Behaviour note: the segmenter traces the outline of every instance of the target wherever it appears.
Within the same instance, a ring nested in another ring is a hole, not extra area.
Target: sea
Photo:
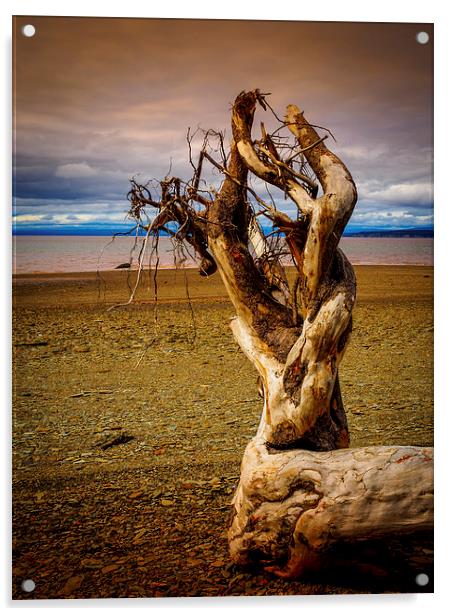
[[[155,267],[157,256],[154,245],[149,242],[144,248],[142,238],[137,242],[131,237],[120,236],[113,239],[103,236],[13,236],[13,274],[85,272],[112,270],[123,264],[131,262],[131,268],[137,268],[140,249],[144,250],[143,267]],[[389,238],[367,237],[342,237],[340,247],[354,265],[433,265],[433,238]],[[163,268],[184,267],[195,267],[196,263],[192,255],[176,246],[171,238],[161,236],[158,241],[158,266]]]

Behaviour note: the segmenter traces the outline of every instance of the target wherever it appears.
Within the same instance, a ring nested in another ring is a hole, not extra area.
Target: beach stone
[[[119,445],[125,444],[133,440],[135,437],[122,431],[119,435],[117,432],[113,432],[106,435],[99,439],[96,446],[104,450],[106,450]]]
[[[91,350],[90,349],[88,346],[84,345],[75,345],[72,350],[77,353],[87,353]]]
[[[130,499],[136,499],[143,495],[143,490],[138,490],[140,491],[136,491],[129,494],[128,497]]]
[[[80,587],[83,581],[84,577],[83,575],[77,575],[69,578],[66,582],[62,590],[61,594],[64,596],[72,594],[72,593]]]
[[[103,574],[110,573],[117,570],[119,567],[119,565],[117,564],[109,564],[111,565],[104,566],[101,570],[101,571]]]
[[[161,505],[165,506],[170,506],[174,505],[175,501],[170,499],[163,499],[160,501]]]

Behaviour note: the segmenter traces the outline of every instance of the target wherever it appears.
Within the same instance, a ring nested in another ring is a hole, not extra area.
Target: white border
[[[164,3],[149,2],[137,0],[129,0],[123,3],[115,2],[113,7],[112,3],[95,0],[80,0],[76,2],[69,0],[63,3],[53,0],[41,0],[37,2],[19,0],[4,4],[17,15],[107,16],[189,18],[230,19],[244,19],[336,21],[413,22],[426,23],[434,21],[434,17],[444,13],[444,8],[440,1],[434,0],[428,3],[417,0],[412,0],[408,6],[389,0],[383,0],[373,3],[362,3],[358,1],[350,1],[339,3],[333,0],[323,0],[322,3],[311,2],[284,4],[267,3],[262,0],[231,0],[224,3],[198,0],[187,2],[180,0]]]
[[[9,514],[10,469],[3,494],[7,501],[1,509],[5,550],[0,577],[4,607],[26,612],[30,609],[77,609],[89,614],[99,610],[145,608],[153,612],[169,614],[178,611],[197,613],[201,610],[240,611],[251,608],[270,613],[279,607],[317,613],[319,609],[349,616],[356,614],[393,614],[407,610],[411,616],[422,615],[431,607],[440,610],[450,602],[448,595],[450,560],[450,499],[446,498],[445,479],[450,461],[447,449],[452,434],[450,400],[445,394],[445,385],[450,378],[446,372],[450,364],[451,334],[445,325],[451,314],[449,285],[451,284],[448,246],[451,242],[451,201],[447,184],[450,161],[450,111],[452,104],[450,87],[451,63],[451,34],[446,1],[442,0],[398,2],[386,0],[370,3],[359,1],[338,2],[331,0],[297,2],[293,0],[291,4],[266,3],[262,0],[228,0],[224,3],[202,2],[184,2],[160,3],[131,0],[114,4],[92,0],[47,1],[5,1],[1,7],[2,50],[1,81],[6,97],[2,95],[3,140],[1,172],[5,190],[2,203],[2,263],[0,274],[3,286],[2,320],[6,350],[3,356],[7,363],[10,357],[10,220],[11,168],[10,162],[11,142],[10,116],[11,15],[55,15],[253,19],[291,19],[321,21],[358,21],[435,23],[435,310],[435,382],[436,516],[435,595],[316,596],[227,599],[106,600],[10,602]],[[10,434],[9,401],[10,376],[5,368],[1,373],[0,385],[6,408],[4,426],[4,468],[9,469]]]

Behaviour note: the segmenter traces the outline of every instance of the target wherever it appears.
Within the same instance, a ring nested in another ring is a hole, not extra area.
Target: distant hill
[[[355,232],[345,232],[343,236],[346,237],[363,237],[386,238],[434,238],[434,233],[433,229],[425,229],[413,228],[411,229],[383,230],[374,230]]]
[[[116,232],[123,233],[130,232],[131,227],[126,225],[113,227],[108,225],[88,226],[81,227],[61,225],[56,227],[51,226],[36,228],[13,226],[13,235],[35,235],[58,236],[70,235],[91,236],[112,236]],[[412,228],[410,229],[386,230],[381,229],[377,230],[345,231],[344,237],[397,238],[433,238],[434,234],[433,229],[420,228]],[[264,225],[263,228],[266,233],[270,233],[273,229],[269,226]],[[164,232],[160,232],[161,237],[169,235]]]

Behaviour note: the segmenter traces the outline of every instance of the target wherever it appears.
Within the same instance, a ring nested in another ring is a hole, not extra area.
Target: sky
[[[144,181],[168,174],[190,178],[186,137],[188,127],[216,128],[230,136],[230,108],[239,91],[257,88],[270,93],[269,102],[281,117],[288,103],[297,103],[311,123],[330,128],[336,141],[329,137],[326,144],[344,160],[357,184],[358,202],[347,230],[421,228],[433,226],[433,27],[428,24],[387,24],[308,22],[176,20],[109,18],[17,17],[14,23],[14,65],[13,106],[14,114],[13,209],[14,230],[18,233],[110,233],[124,226],[129,178],[136,175]],[[293,215],[295,208],[280,195],[276,195],[278,207]],[[21,27],[30,22],[36,27],[35,37],[23,37]],[[422,30],[430,34],[430,42],[421,46],[415,36]],[[262,118],[271,129],[273,118],[262,111],[256,119],[257,129]]]

